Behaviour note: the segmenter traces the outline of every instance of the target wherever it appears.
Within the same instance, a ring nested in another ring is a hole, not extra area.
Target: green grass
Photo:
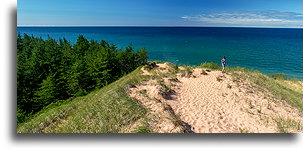
[[[162,96],[166,97],[165,96],[172,92],[174,91],[169,87],[167,85],[163,84],[162,86],[161,84],[160,92],[159,92]]]
[[[193,72],[194,71],[192,71],[194,67],[188,66],[183,66],[184,68],[184,70],[179,70],[180,74],[181,72],[181,77],[187,77],[187,78],[191,77],[191,76]]]
[[[276,74],[269,75],[272,77],[272,78],[282,80],[288,79],[288,76],[280,73]]]
[[[148,125],[148,120],[146,117],[141,123],[141,125],[137,127],[134,131],[131,132],[135,133],[152,133],[153,132],[149,124]]]
[[[302,92],[303,91],[299,92],[283,84],[280,79],[276,79],[272,77],[255,70],[250,70],[243,68],[236,68],[234,69],[230,67],[228,71],[232,73],[233,78],[235,81],[248,80],[253,84],[254,88],[260,91],[267,90],[274,96],[274,98],[285,101],[290,105],[297,108],[300,111],[302,111]]]
[[[133,132],[136,133],[151,133],[151,131],[150,127],[146,126],[140,126]]]
[[[176,73],[186,73],[190,74],[193,67],[185,66],[185,70],[176,69],[176,67],[170,66],[170,73],[164,74],[156,74],[153,76],[147,76],[141,75],[140,67],[131,73],[125,76],[113,83],[100,89],[90,93],[88,95],[54,103],[46,107],[26,122],[17,125],[17,132],[20,133],[118,133],[140,119],[144,119],[144,124],[142,124],[133,131],[136,133],[148,133],[152,132],[146,117],[147,109],[146,109],[134,99],[127,96],[127,91],[131,85],[137,84],[147,79],[168,77],[172,79],[176,77]],[[259,72],[260,71],[249,70],[245,68],[237,67],[227,67],[226,72],[231,74],[234,80],[238,82],[246,80],[250,81],[254,89],[259,91],[268,90],[276,99],[283,100],[292,106],[297,108],[302,111],[302,89],[296,87],[302,85],[298,81],[294,81],[287,80],[288,83],[295,84],[296,89],[292,88],[290,84],[286,83],[283,76],[277,75],[273,77]],[[276,120],[279,132],[287,132],[291,128],[298,129],[299,126],[295,121],[279,119]],[[221,67],[215,63],[204,63],[197,67],[200,67],[212,70],[221,70]],[[161,88],[161,93],[166,94],[172,91],[163,81],[159,81]],[[144,96],[147,96],[146,91],[139,92]],[[242,132],[248,132],[244,129],[238,129]],[[150,72],[155,72],[157,69],[151,69]]]
[[[138,83],[144,79],[151,78],[148,76],[142,76],[139,67],[138,69],[113,83],[97,91],[95,91],[83,97],[78,97],[59,106],[49,106],[41,112],[35,115],[35,117],[27,122],[18,125],[17,130],[18,133],[116,133],[121,132],[122,129],[141,118],[145,118],[146,109],[133,99],[127,96],[127,91],[130,85]]]
[[[290,119],[276,118],[278,119],[274,119],[275,122],[276,120],[277,128],[278,132],[281,133],[289,133],[291,129],[292,130],[302,130],[302,125],[300,124],[301,123],[294,120]]]
[[[221,70],[222,68],[219,64],[211,62],[207,63],[202,63],[199,67],[208,69],[213,70]]]
[[[147,92],[147,90],[145,88],[144,90],[140,90],[139,92],[142,96],[147,97],[148,97]]]

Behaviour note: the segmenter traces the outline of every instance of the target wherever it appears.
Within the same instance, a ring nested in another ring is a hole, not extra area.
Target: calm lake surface
[[[213,62],[220,63],[221,57],[227,56],[227,66],[239,66],[251,69],[255,69],[268,74],[281,73],[297,78],[302,79],[302,29],[261,28],[234,28],[212,27],[17,27],[17,30],[21,35],[25,33],[37,37],[41,37],[45,39],[49,36],[54,39],[65,38],[74,44],[80,34],[84,35],[87,39],[101,40],[105,40],[116,45],[117,47],[122,48],[131,44],[138,49],[143,47],[147,48],[149,56],[149,60],[161,60],[180,64],[197,65],[204,62]]]

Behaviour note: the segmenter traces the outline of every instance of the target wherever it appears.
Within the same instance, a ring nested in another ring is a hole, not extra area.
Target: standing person
[[[224,55],[221,60],[222,69],[222,73],[224,73],[225,68],[226,64],[226,57]]]

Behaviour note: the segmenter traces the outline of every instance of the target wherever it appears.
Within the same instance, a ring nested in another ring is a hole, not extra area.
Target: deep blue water
[[[101,40],[105,40],[116,45],[121,48],[131,44],[139,49],[143,46],[147,48],[149,55],[149,60],[159,60],[182,64],[197,65],[204,62],[213,62],[220,63],[221,57],[226,55],[228,66],[241,66],[251,69],[255,69],[268,74],[281,73],[302,79],[302,29],[261,28],[228,28],[206,27],[17,27],[17,32],[24,33],[47,39],[48,35],[53,38],[58,39],[63,37],[73,43],[76,42],[78,35],[83,34],[87,39]]]

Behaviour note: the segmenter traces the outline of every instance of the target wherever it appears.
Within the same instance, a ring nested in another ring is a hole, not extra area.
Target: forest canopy
[[[125,47],[125,49],[118,49],[114,44],[110,44],[103,40],[99,42],[95,40],[88,41],[83,35],[79,35],[76,43],[72,44],[64,38],[62,39],[56,40],[49,37],[45,40],[41,38],[30,36],[26,34],[22,35],[18,34],[17,39],[17,117],[17,122],[21,123],[31,116],[50,104],[62,100],[66,100],[74,97],[86,95],[89,92],[95,89],[101,88],[111,83],[140,66],[146,63],[148,58],[146,49],[142,48],[141,50],[135,51],[132,45]]]

